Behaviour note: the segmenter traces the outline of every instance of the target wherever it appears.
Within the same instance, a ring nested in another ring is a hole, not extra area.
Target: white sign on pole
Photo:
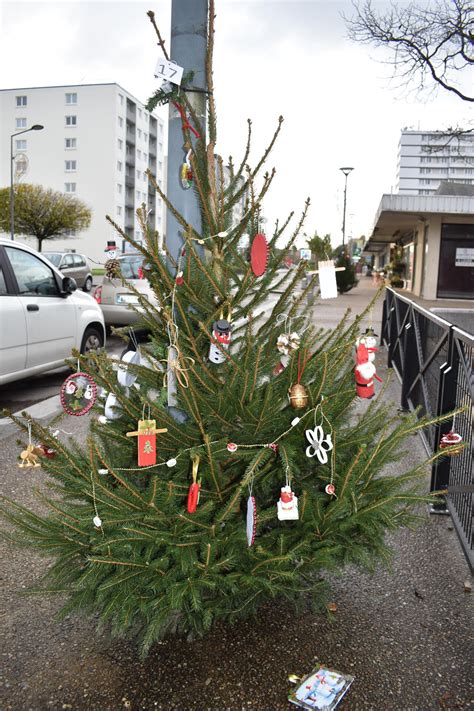
[[[474,267],[474,248],[456,248],[455,263],[455,267]]]
[[[310,249],[302,248],[300,250],[300,258],[303,260],[310,261],[311,259],[311,251]]]
[[[171,82],[176,85],[180,86],[183,73],[183,67],[181,67],[174,62],[167,60],[164,58],[160,58],[157,63],[154,74],[156,78]]]

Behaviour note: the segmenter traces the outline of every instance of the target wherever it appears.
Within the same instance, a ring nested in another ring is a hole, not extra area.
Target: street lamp
[[[29,128],[15,133],[10,136],[10,162],[11,166],[10,177],[10,232],[11,240],[14,241],[14,181],[13,162],[14,158],[13,153],[13,139],[17,136],[25,133],[31,131],[37,131],[42,130],[44,126],[36,124]]]
[[[341,167],[340,170],[344,175],[345,177],[344,198],[343,213],[342,236],[342,245],[344,249],[345,243],[345,239],[346,217],[346,207],[347,185],[347,179],[350,172],[355,168],[351,167]]]

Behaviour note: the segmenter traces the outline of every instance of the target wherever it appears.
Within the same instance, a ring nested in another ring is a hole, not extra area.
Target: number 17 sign
[[[183,72],[183,67],[181,67],[174,62],[161,57],[157,63],[154,74],[156,78],[171,82],[179,86],[181,83]]]

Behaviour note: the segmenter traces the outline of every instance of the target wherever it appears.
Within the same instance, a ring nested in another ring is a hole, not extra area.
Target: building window
[[[75,150],[77,147],[77,139],[75,138],[65,138],[65,149],[68,150]]]
[[[118,206],[117,205],[116,210],[117,215],[121,216],[122,214],[122,206]]]
[[[22,140],[24,139],[20,140],[16,140],[15,142],[16,150],[19,151],[23,151],[27,150],[27,140]]]
[[[143,159],[146,163],[148,159],[148,156],[146,152],[143,152]]]
[[[76,171],[77,165],[77,161],[75,160],[66,160],[65,163],[65,171],[68,172],[72,172]]]
[[[72,182],[68,182],[66,183],[65,184],[65,192],[68,193],[76,193],[76,183]]]
[[[16,107],[26,107],[27,105],[27,96],[16,96]]]
[[[118,95],[120,104],[123,105],[124,99],[123,95],[119,94]]]
[[[120,195],[122,192],[122,184],[117,184],[117,191]]]
[[[141,174],[139,170],[136,170],[136,176],[139,181],[141,178]]]
[[[163,153],[163,143],[161,142],[159,142],[158,146],[160,154],[161,153]]]
[[[16,118],[15,121],[15,128],[18,129],[26,129],[27,127],[27,119],[25,118]]]
[[[142,160],[140,159],[142,159],[142,155],[140,150],[137,150],[137,155],[138,159]]]
[[[140,191],[137,190],[136,193],[136,198],[139,202],[141,194]]]
[[[118,171],[122,171],[122,163],[121,161],[117,161],[117,169]]]
[[[76,105],[77,103],[77,93],[67,93],[65,94],[66,100],[66,104],[71,105]]]
[[[163,167],[163,165],[161,161],[158,161],[158,167],[159,171],[162,171]]]
[[[66,126],[77,126],[77,116],[75,115],[69,115],[65,117],[66,121]]]
[[[142,133],[141,129],[137,129],[138,138],[141,138],[142,137]]]
[[[143,137],[145,142],[149,141],[148,140],[148,134],[145,132],[144,131]]]
[[[141,120],[142,117],[142,112],[140,108],[138,108],[138,115]]]
[[[118,149],[121,150],[123,149],[123,141],[122,139],[118,139]]]
[[[119,127],[123,127],[123,118],[119,116],[118,119],[118,121]]]
[[[159,123],[159,133],[162,134],[163,132],[163,124],[161,123]]]

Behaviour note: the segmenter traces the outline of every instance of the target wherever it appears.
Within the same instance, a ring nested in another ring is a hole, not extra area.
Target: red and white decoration
[[[298,509],[298,499],[292,491],[290,485],[287,485],[281,488],[281,493],[280,498],[277,504],[277,514],[279,520],[298,520],[299,516]]]
[[[246,531],[248,547],[252,546],[255,540],[257,519],[256,502],[254,496],[251,495],[248,497],[247,504]]]
[[[381,378],[376,375],[376,369],[374,365],[369,359],[369,355],[367,347],[362,343],[357,346],[356,365],[354,370],[355,374],[356,389],[357,395],[361,398],[366,398],[371,399],[374,395],[374,378],[381,382]]]
[[[97,396],[97,387],[92,377],[85,373],[79,371],[68,376],[62,385],[60,391],[60,400],[64,411],[68,414],[76,416],[80,416],[84,415],[92,408]]]

